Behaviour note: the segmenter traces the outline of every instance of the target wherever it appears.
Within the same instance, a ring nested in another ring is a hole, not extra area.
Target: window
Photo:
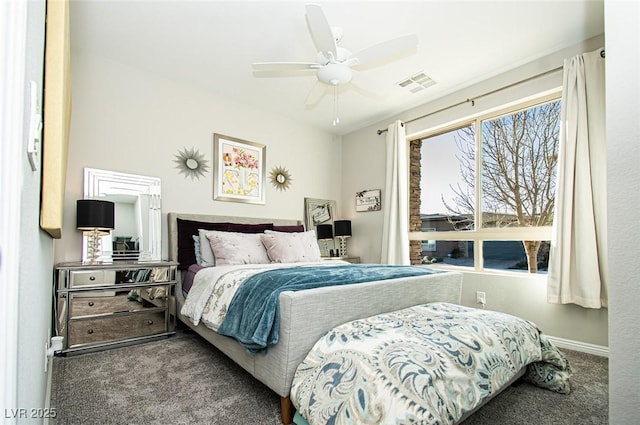
[[[412,150],[420,150],[417,162],[412,156],[411,173],[420,177],[411,179],[411,191],[421,195],[411,199],[410,212],[419,211],[419,217],[412,217],[410,240],[421,241],[419,259],[421,263],[440,263],[473,268],[477,270],[524,270],[532,273],[545,272],[548,263],[549,243],[553,221],[560,123],[560,105],[559,94],[492,114],[483,116],[431,134],[411,142]]]
[[[422,248],[421,248],[423,252],[428,252],[426,251],[432,252],[437,250],[436,240],[428,240],[426,241],[422,241]],[[435,228],[423,228],[422,231],[428,232],[432,232],[436,230]]]

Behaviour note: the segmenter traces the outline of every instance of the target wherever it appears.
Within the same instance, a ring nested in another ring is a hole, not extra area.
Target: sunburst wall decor
[[[277,189],[283,191],[289,189],[292,180],[291,176],[289,172],[286,168],[279,166],[275,166],[270,172],[269,176],[271,184]]]
[[[173,161],[177,164],[175,168],[178,168],[180,174],[185,174],[186,177],[191,177],[191,179],[198,179],[203,176],[208,172],[209,167],[207,164],[208,161],[204,159],[204,155],[199,153],[197,149],[193,148],[189,149],[185,148],[181,151],[180,151],[175,155],[176,159]]]

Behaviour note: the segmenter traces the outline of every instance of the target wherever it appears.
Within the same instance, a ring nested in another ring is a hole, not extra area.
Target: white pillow
[[[293,233],[265,230],[265,233],[259,235],[267,251],[267,253],[272,262],[279,263],[309,262],[321,260],[321,255],[314,230]]]
[[[198,229],[200,242],[200,257],[201,261],[200,266],[206,267],[215,266],[216,264],[214,255],[210,245],[210,241],[206,238],[206,233],[212,231],[203,229]]]
[[[264,246],[261,241],[260,234],[230,232],[218,231],[206,231],[205,233],[214,256],[216,266],[225,265],[252,264],[268,264],[270,261]]]
[[[199,236],[193,235],[192,236],[194,243],[194,251],[197,265],[202,265],[201,254],[201,250],[200,245],[201,245]]]

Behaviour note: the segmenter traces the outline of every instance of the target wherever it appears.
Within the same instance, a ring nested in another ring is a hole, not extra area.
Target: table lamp
[[[351,225],[351,220],[334,220],[335,231],[335,235],[340,241],[340,257],[347,257],[346,242],[346,238],[350,237],[352,236]]]
[[[110,230],[114,228],[114,212],[115,206],[113,202],[95,199],[77,200],[77,229],[82,230],[88,239],[87,259],[86,264],[98,264],[100,255],[100,237],[108,234]]]
[[[323,242],[323,244],[326,256],[329,256],[329,252],[328,248],[327,241],[333,239],[333,230],[332,225],[328,224],[318,224],[316,228],[317,239]]]

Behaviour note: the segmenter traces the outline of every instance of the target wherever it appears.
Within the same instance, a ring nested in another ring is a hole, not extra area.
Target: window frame
[[[413,141],[433,137],[471,125],[475,126],[475,147],[476,151],[475,160],[476,171],[474,180],[475,201],[481,203],[474,209],[474,230],[456,231],[435,231],[431,232],[417,231],[408,231],[409,241],[416,241],[420,243],[427,240],[444,241],[474,241],[474,266],[459,266],[441,263],[431,264],[429,266],[445,269],[455,269],[467,271],[522,275],[522,271],[516,271],[484,268],[483,241],[550,241],[552,234],[552,226],[488,228],[482,227],[482,209],[481,186],[482,155],[477,153],[482,153],[482,121],[494,119],[543,104],[560,100],[562,96],[561,88],[540,95],[534,96],[477,114],[473,116],[427,130],[407,139],[408,145]],[[412,206],[410,200],[409,211]],[[537,273],[532,276],[541,275]]]

